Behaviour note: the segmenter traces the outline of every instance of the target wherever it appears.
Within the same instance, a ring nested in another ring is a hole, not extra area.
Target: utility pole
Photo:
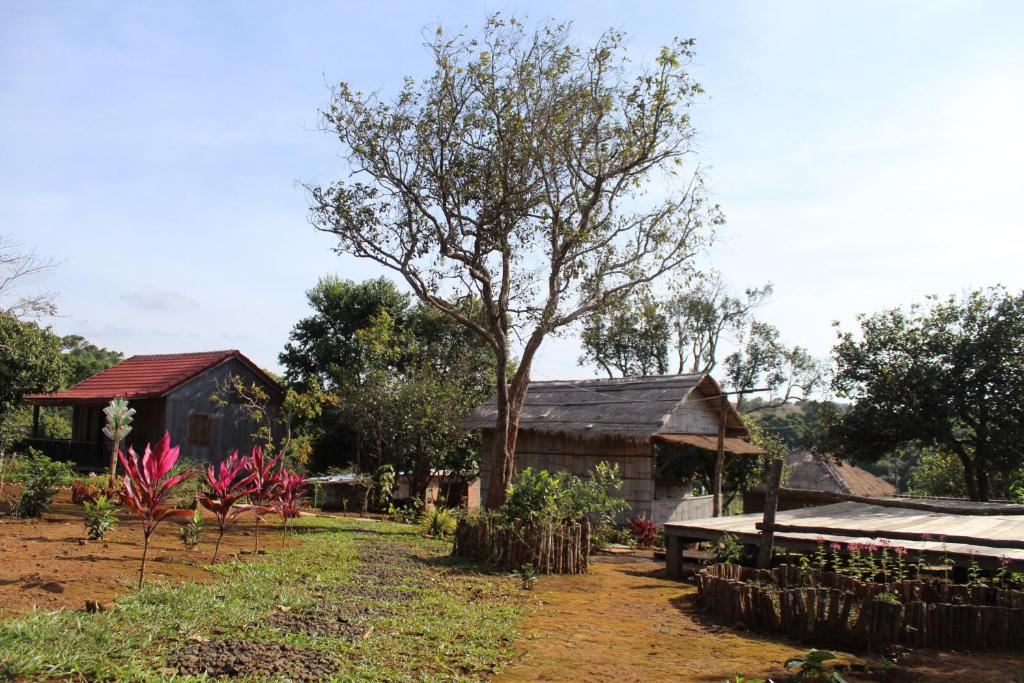
[[[720,398],[719,419],[717,441],[717,452],[714,466],[713,493],[713,516],[718,517],[722,515],[722,490],[725,455],[725,440],[728,402],[726,394],[722,392]]]

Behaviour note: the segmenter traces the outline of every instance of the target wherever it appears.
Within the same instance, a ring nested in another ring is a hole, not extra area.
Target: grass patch
[[[210,641],[277,643],[322,652],[343,662],[333,681],[421,680],[454,681],[479,680],[508,662],[520,612],[519,589],[511,578],[476,571],[472,566],[447,559],[448,544],[424,539],[408,526],[351,520],[306,517],[294,525],[303,542],[287,550],[275,551],[257,562],[220,564],[214,568],[218,580],[208,584],[169,585],[155,580],[143,590],[118,600],[113,612],[87,613],[66,610],[33,613],[16,620],[0,621],[0,676],[29,679],[74,678],[93,680],[205,680],[206,676],[181,676],[163,666],[171,653]],[[342,618],[359,627],[363,637],[335,637],[267,626],[261,622],[276,612]]]

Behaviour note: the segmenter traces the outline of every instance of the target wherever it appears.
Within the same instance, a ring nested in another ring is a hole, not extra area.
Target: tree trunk
[[[980,494],[978,488],[978,481],[976,477],[976,470],[974,462],[961,448],[956,452],[960,459],[964,469],[964,476],[969,498],[974,501],[981,501]]]
[[[216,564],[219,554],[219,550],[224,533],[224,529],[220,527],[218,538],[216,542],[215,549],[211,564]]]
[[[112,449],[110,462],[109,475],[109,480],[112,485],[116,479],[116,471],[118,458],[119,442],[114,442]]]
[[[144,546],[141,564],[138,588],[141,589],[144,584],[145,572],[147,559],[149,538],[150,538],[150,534],[144,534]]]
[[[500,508],[506,500],[506,491],[513,478],[515,470],[515,454],[520,417],[530,379],[529,374],[530,365],[538,344],[529,344],[523,353],[521,363],[511,383],[506,383],[507,371],[507,360],[499,358],[497,373],[498,382],[497,401],[497,419],[491,456],[491,467],[488,479],[488,489],[485,507],[492,510]]]

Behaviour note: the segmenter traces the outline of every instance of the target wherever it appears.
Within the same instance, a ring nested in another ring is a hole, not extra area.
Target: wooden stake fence
[[[728,622],[767,634],[783,634],[799,638],[812,638],[870,649],[895,644],[922,647],[966,649],[1019,649],[1024,647],[1024,591],[949,584],[939,581],[909,580],[884,584],[864,582],[846,576],[783,565],[770,570],[749,568],[736,565],[714,565],[704,569],[697,577],[702,602],[709,611]]]
[[[587,519],[567,522],[509,523],[500,521],[493,515],[484,513],[461,518],[456,529],[453,555],[486,562],[507,570],[515,570],[532,563],[537,573],[550,574],[579,574],[588,572],[590,548],[590,525]]]

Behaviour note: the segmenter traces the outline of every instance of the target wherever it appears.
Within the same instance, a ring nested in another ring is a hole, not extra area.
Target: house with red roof
[[[54,458],[73,461],[82,470],[101,470],[107,467],[112,446],[103,434],[104,418],[103,409],[113,398],[125,398],[136,411],[132,430],[122,448],[133,445],[138,451],[161,438],[166,430],[171,434],[172,444],[180,446],[182,456],[199,462],[215,462],[232,450],[250,448],[256,425],[246,419],[239,405],[229,400],[227,405],[212,399],[213,394],[233,376],[240,377],[247,387],[254,383],[263,388],[270,398],[271,407],[280,404],[284,394],[277,382],[238,350],[132,356],[70,388],[56,393],[27,395],[24,399],[34,406],[33,437],[29,443]],[[38,439],[39,409],[43,406],[68,406],[72,408],[72,434],[70,440]]]

